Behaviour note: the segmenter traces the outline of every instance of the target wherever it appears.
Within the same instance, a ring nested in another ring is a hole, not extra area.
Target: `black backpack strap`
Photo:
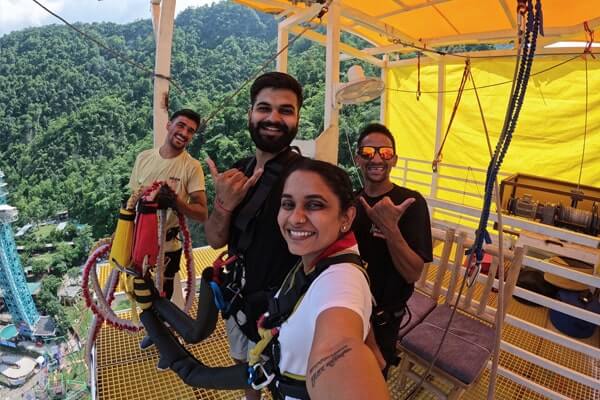
[[[328,267],[335,264],[346,263],[354,264],[360,267],[364,268],[364,262],[358,254],[354,253],[344,253],[323,259],[316,264],[315,268],[311,274],[317,274],[317,276]]]
[[[262,175],[256,188],[250,195],[250,200],[244,205],[236,216],[234,223],[236,228],[240,230],[241,234],[236,246],[236,252],[242,254],[248,249],[252,241],[255,225],[253,222],[261,209],[268,196],[278,183],[285,168],[292,162],[301,157],[300,155],[290,150],[280,156],[270,161],[266,164]],[[251,158],[251,162],[248,164],[247,169],[252,165],[252,169],[256,164],[256,160]],[[246,171],[247,176],[249,171]]]
[[[283,284],[278,298],[269,300],[269,315],[263,323],[263,328],[270,328],[281,325],[293,312],[314,280],[330,266],[335,264],[346,263],[356,265],[366,276],[365,264],[357,253],[345,253],[326,258],[318,262],[311,273],[305,275],[300,262],[286,279]],[[271,345],[267,347],[270,356],[268,362],[272,363],[272,368],[276,375],[273,387],[274,392],[278,395],[277,399],[283,399],[287,396],[303,400],[310,400],[306,385],[306,381],[298,377],[293,377],[283,373],[279,370],[280,352],[278,339],[274,337],[271,341]]]

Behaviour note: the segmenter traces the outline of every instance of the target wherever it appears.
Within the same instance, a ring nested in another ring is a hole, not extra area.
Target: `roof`
[[[40,316],[40,317],[34,328],[33,335],[46,337],[50,336],[54,336],[56,332],[56,325],[54,321],[51,316]]]
[[[28,290],[31,295],[36,295],[38,294],[41,287],[41,281],[37,282],[26,282]],[[5,293],[4,288],[0,288],[0,297],[4,297]]]
[[[515,38],[516,20],[516,0],[379,0],[375,1],[355,0],[336,0],[341,6],[341,29],[362,37],[378,47],[391,45],[391,39],[399,39],[428,47],[475,42],[507,42]],[[586,20],[591,29],[600,25],[600,8],[595,1],[576,0],[569,2],[562,0],[543,0],[542,5],[545,40],[551,42],[566,40],[586,41],[586,34],[583,24]],[[237,2],[267,13],[288,15],[299,13],[308,7],[303,2],[296,0],[234,0]]]
[[[34,225],[29,223],[21,227],[15,235],[15,237],[19,237],[22,236],[33,227],[33,226]]]

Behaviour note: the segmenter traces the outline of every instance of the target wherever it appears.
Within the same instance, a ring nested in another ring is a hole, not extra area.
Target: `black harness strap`
[[[250,199],[240,210],[235,219],[234,224],[236,228],[240,230],[241,234],[235,246],[234,254],[243,254],[249,247],[252,241],[256,224],[254,222],[268,196],[280,180],[282,172],[294,161],[301,157],[301,155],[289,149],[265,164],[264,170],[256,188],[250,193]],[[252,158],[246,168],[246,176],[253,170],[256,163],[256,158]]]
[[[304,295],[316,278],[330,266],[335,264],[348,263],[353,264],[363,270],[365,265],[359,255],[355,253],[346,253],[326,258],[318,262],[313,270],[307,276],[303,270],[300,262],[288,275],[281,287],[278,297],[269,299],[268,315],[263,321],[263,328],[269,329],[274,327],[278,327],[290,317],[302,300]],[[265,350],[269,357],[268,361],[270,370],[274,371],[276,376],[274,383],[271,387],[277,394],[279,399],[283,399],[287,396],[303,400],[310,400],[305,381],[283,375],[279,369],[280,353],[279,342],[275,336]]]
[[[350,263],[363,267],[363,262],[358,254],[352,253],[346,253],[326,258],[318,262],[313,270],[307,276],[301,267],[301,263],[287,276],[283,283],[278,297],[269,299],[269,303],[268,310],[269,316],[265,318],[263,326],[268,329],[279,326],[288,319],[314,280],[331,265],[343,263]]]

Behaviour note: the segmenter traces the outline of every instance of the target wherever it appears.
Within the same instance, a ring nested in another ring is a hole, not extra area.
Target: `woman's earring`
[[[347,231],[347,226],[345,225],[343,225],[341,229],[341,232],[344,233]]]

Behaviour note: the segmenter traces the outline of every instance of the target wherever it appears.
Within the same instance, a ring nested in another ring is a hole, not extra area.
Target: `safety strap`
[[[263,322],[263,327],[268,329],[280,326],[285,321],[289,318],[314,280],[331,265],[343,263],[350,263],[363,268],[363,263],[359,255],[352,253],[345,253],[326,258],[318,262],[315,267],[309,274],[305,274],[300,263],[290,272],[284,281],[279,294],[277,298],[272,298],[269,302],[268,315]]]
[[[288,274],[281,287],[278,296],[269,300],[268,312],[264,314],[258,322],[261,339],[249,353],[249,375],[251,381],[260,368],[264,368],[265,363],[261,363],[261,355],[271,346],[270,356],[267,362],[269,371],[273,371],[271,379],[276,378],[275,386],[282,395],[302,399],[308,399],[308,393],[306,389],[304,377],[280,372],[278,366],[279,362],[278,351],[279,344],[277,338],[281,324],[287,320],[299,306],[305,294],[314,280],[331,265],[345,263],[353,265],[360,269],[363,274],[367,276],[364,264],[359,255],[355,253],[344,253],[322,259],[316,264],[314,268],[307,276],[304,272],[300,261]]]
[[[283,170],[292,162],[302,156],[290,148],[266,163],[262,174],[255,189],[251,192],[249,201],[241,208],[234,221],[234,225],[241,233],[239,238],[233,249],[233,254],[243,254],[249,247],[252,241],[256,224],[253,223],[269,194],[280,180]],[[251,158],[247,164],[245,174],[249,175],[256,165],[256,158]]]

